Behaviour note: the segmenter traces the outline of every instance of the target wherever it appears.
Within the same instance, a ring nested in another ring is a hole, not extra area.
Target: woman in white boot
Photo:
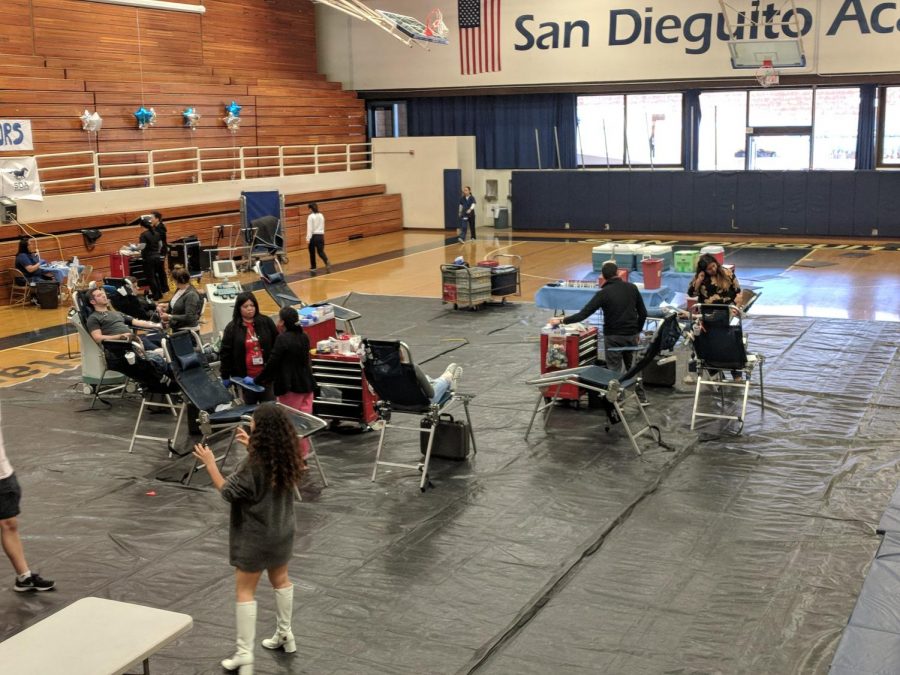
[[[305,469],[292,423],[283,411],[273,403],[263,403],[254,412],[249,435],[242,429],[237,432],[236,440],[246,446],[248,454],[229,478],[223,477],[208,445],[195,444],[194,456],[205,465],[214,486],[231,505],[230,532],[230,562],[236,569],[236,650],[233,656],[220,662],[227,671],[239,670],[239,675],[253,675],[256,613],[255,590],[264,569],[274,590],[277,622],[274,637],[261,641],[264,647],[292,652],[296,650],[291,624],[293,601],[293,587],[288,576],[288,562],[292,555],[294,536],[294,489]]]

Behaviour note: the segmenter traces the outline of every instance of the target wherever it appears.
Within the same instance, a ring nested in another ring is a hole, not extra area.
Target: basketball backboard
[[[758,69],[764,66],[776,69],[793,68],[804,68],[807,64],[801,36],[800,16],[793,0],[786,0],[776,9],[770,4],[765,11],[760,8],[758,0],[718,0],[729,38],[728,43],[732,68],[737,69]]]
[[[787,38],[776,40],[731,40],[728,44],[731,56],[732,68],[737,69],[757,69],[768,60],[774,68],[801,68],[806,66],[806,60],[800,40]]]
[[[311,0],[316,4],[320,4],[337,10],[354,18],[374,24],[406,45],[411,46],[415,45],[427,49],[429,43],[445,45],[449,42],[446,38],[447,30],[440,16],[439,10],[433,10],[426,21],[427,25],[416,18],[392,12],[381,10],[373,10],[360,0]],[[431,19],[437,13],[437,22]]]

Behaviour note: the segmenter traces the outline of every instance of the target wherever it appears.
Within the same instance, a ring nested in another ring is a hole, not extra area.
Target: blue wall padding
[[[607,232],[691,232],[806,235],[810,236],[847,235],[870,237],[873,229],[878,229],[880,237],[900,237],[900,172],[850,171],[825,172],[749,171],[728,172],[606,171],[513,171],[513,219],[516,229],[563,229],[568,222],[571,229]]]

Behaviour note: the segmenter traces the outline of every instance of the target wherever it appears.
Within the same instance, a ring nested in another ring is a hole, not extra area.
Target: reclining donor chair
[[[607,415],[606,431],[610,430],[611,426],[621,422],[636,454],[643,454],[636,439],[645,434],[655,434],[657,443],[665,447],[658,427],[652,424],[638,397],[637,386],[641,381],[641,372],[662,354],[661,362],[675,358],[670,353],[683,333],[676,311],[667,315],[658,326],[651,341],[640,349],[644,352],[637,357],[631,368],[625,373],[614,371],[598,365],[583,366],[550,372],[526,382],[540,390],[525,436],[527,440],[538,413],[544,413],[545,428],[563,385],[571,385],[598,399]],[[639,411],[640,418],[629,421],[625,413],[625,406],[630,403]],[[641,426],[633,428],[635,422]]]
[[[244,416],[252,415],[257,405],[245,405],[235,400],[231,393],[211,370],[204,354],[195,349],[195,337],[193,331],[186,330],[175,333],[163,340],[163,348],[174,379],[180,387],[184,397],[199,411],[198,420],[205,444],[230,433],[229,443],[219,461],[224,463],[234,442],[236,432]],[[181,456],[190,454],[190,449],[183,451],[175,449],[173,440],[168,447],[171,453]],[[185,484],[189,484],[193,474],[198,468],[195,464],[182,479]]]
[[[257,261],[254,268],[262,281],[267,292],[279,308],[291,306],[301,308],[307,306],[294,292],[289,286],[285,278],[280,262],[274,257]],[[362,317],[359,313],[344,307],[327,302],[332,308],[336,319],[342,321],[344,325],[344,333],[354,336],[355,332],[352,321]]]
[[[695,328],[692,337],[692,344],[697,365],[697,377],[691,421],[692,431],[698,417],[734,420],[739,422],[738,434],[743,429],[752,375],[758,366],[759,372],[760,396],[761,409],[765,408],[763,372],[764,355],[756,353],[748,353],[746,349],[747,340],[743,332],[741,311],[729,305],[696,305],[691,311]],[[702,412],[698,410],[703,389],[718,391],[720,410],[725,410],[725,388],[742,390],[740,414],[729,414],[725,412]],[[722,374],[726,370],[741,376],[740,381],[726,380]]]
[[[364,371],[367,380],[379,398],[376,408],[382,424],[371,480],[375,480],[379,466],[386,466],[421,470],[419,486],[422,492],[431,486],[428,471],[435,434],[441,414],[452,408],[454,404],[461,403],[464,410],[473,453],[477,452],[469,411],[469,403],[474,396],[450,390],[440,402],[432,402],[433,392],[430,385],[417,370],[407,345],[399,340],[380,340],[364,339]],[[428,435],[428,439],[423,460],[415,464],[384,461],[381,457],[388,428],[402,429]],[[428,421],[427,426],[402,426],[392,422],[393,414],[416,415]]]

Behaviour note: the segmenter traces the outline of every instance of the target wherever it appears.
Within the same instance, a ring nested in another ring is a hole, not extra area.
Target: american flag
[[[500,0],[458,0],[460,62],[461,74],[465,75],[501,71],[500,50]]]

